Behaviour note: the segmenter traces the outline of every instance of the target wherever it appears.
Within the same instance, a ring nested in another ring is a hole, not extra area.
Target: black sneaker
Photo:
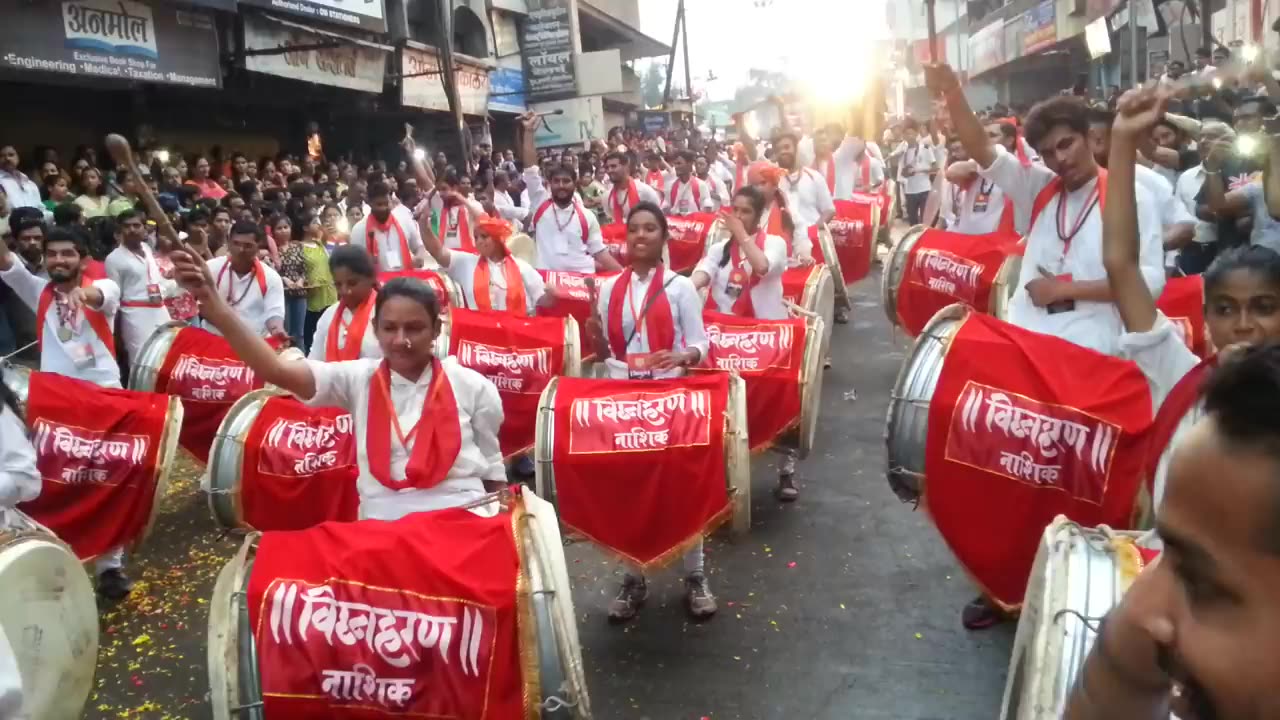
[[[630,574],[626,574],[618,594],[611,603],[609,609],[609,618],[611,622],[618,623],[628,622],[634,618],[647,599],[647,585],[644,578]]]
[[[1004,622],[1006,616],[984,596],[979,596],[965,605],[962,611],[962,624],[966,630],[980,630],[989,628]]]
[[[110,569],[99,574],[97,584],[97,592],[108,600],[115,601],[121,600],[128,596],[133,587],[133,582],[119,569]]]

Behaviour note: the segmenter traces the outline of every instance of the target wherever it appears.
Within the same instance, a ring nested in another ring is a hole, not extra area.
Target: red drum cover
[[[783,294],[784,299],[804,308],[804,295],[806,287],[811,277],[822,272],[824,265],[816,264],[808,267],[794,267],[786,269],[782,274]],[[817,308],[805,308],[817,312]],[[708,307],[714,307],[709,302]]]
[[[708,356],[696,370],[702,372],[735,371],[745,380],[750,450],[755,451],[767,448],[781,435],[797,425],[801,412],[802,378],[806,331],[804,319],[762,320],[734,316],[705,310],[704,322],[710,345]]]
[[[970,312],[949,346],[929,408],[924,502],[945,541],[981,587],[1004,607],[1020,605],[1043,529],[1060,513],[1083,526],[1130,527],[1141,479],[1144,434],[1151,422],[1152,406],[1146,379],[1133,363],[1103,355],[1052,336],[1027,331],[982,314]]]
[[[307,530],[263,533],[249,579],[247,604],[256,647],[265,717],[316,720],[397,716],[488,719],[537,717],[536,657],[532,645],[522,652],[521,633],[533,624],[532,611],[517,595],[521,564],[514,533],[520,519],[506,512],[484,519],[463,508],[412,514],[393,522],[326,523]]]
[[[565,321],[559,317],[518,318],[505,313],[472,311],[459,308],[451,316],[449,352],[464,366],[479,372],[491,381],[497,389],[503,403],[504,419],[498,436],[504,459],[529,450],[534,446],[537,409],[541,393],[552,377],[560,374],[565,362]]]
[[[625,267],[628,263],[627,254],[627,225],[623,222],[613,222],[601,226],[602,238],[606,247],[618,262]]]
[[[155,392],[179,396],[184,404],[184,417],[179,440],[181,446],[205,463],[216,432],[231,405],[250,391],[262,387],[264,383],[238,357],[224,338],[201,329],[188,327],[178,331],[156,377]]]
[[[393,271],[378,271],[377,278],[379,285],[384,284],[390,280],[399,277],[410,277],[419,279],[428,283],[435,291],[440,302],[442,311],[447,311],[453,303],[445,281],[437,271],[423,268],[415,268]]]
[[[42,481],[40,497],[18,507],[67,543],[81,560],[87,560],[140,539],[149,524],[156,499],[160,452],[168,418],[170,399],[167,395],[108,388],[54,373],[31,372],[26,415]]]
[[[890,209],[892,205],[892,199],[890,195],[890,189],[891,181],[887,181],[882,184],[880,191],[876,195],[879,204],[880,216],[880,227],[888,228],[892,220]]]
[[[561,521],[567,527],[642,568],[662,566],[730,516],[732,509],[726,485],[724,419],[729,397],[729,375],[710,373],[669,380],[624,380],[561,378],[557,383],[554,404],[554,474]]]
[[[553,286],[569,297],[559,298],[550,306],[539,305],[536,310],[538,316],[547,317],[574,317],[579,325],[581,358],[584,363],[594,359],[594,347],[587,333],[586,321],[592,313],[591,294],[585,283],[586,277],[594,277],[598,291],[603,280],[619,273],[590,274],[565,271],[538,270],[548,286]]]
[[[1014,242],[1002,235],[967,235],[928,228],[910,250],[897,294],[897,313],[902,328],[912,336],[918,335],[931,318],[944,307],[959,302],[969,306],[982,313],[988,313],[993,284],[1005,259],[1017,251]]]
[[[1157,307],[1173,322],[1180,327],[1189,348],[1200,358],[1205,359],[1211,354],[1206,333],[1204,310],[1204,290],[1203,277],[1199,275],[1169,278],[1157,302]]]
[[[853,201],[835,200],[836,214],[828,226],[839,260],[844,284],[849,285],[867,276],[871,270],[872,247],[876,240],[876,228],[872,224],[872,205],[877,202],[874,196],[857,193]],[[809,237],[813,244],[813,257],[820,263],[826,262],[818,239],[817,226],[810,226]]]
[[[708,231],[718,216],[714,213],[693,213],[686,215],[671,215],[667,217],[670,236],[668,247],[670,262],[670,269],[678,273],[690,273],[705,254]]]
[[[358,473],[356,435],[351,414],[337,408],[312,408],[291,397],[280,396],[268,399],[247,433],[241,470],[241,500],[243,520],[257,530],[297,530],[312,527],[326,521],[354,521],[358,518],[359,499],[356,487]]]

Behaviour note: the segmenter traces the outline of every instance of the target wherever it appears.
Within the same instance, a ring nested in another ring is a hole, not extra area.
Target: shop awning
[[[581,24],[580,33],[584,39],[590,38],[592,47],[583,47],[584,51],[618,48],[624,61],[657,56],[666,55],[672,51],[670,47],[596,7],[586,0],[578,0],[579,20]]]

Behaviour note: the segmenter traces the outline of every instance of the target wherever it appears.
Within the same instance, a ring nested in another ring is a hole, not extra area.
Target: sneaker
[[[626,574],[618,594],[611,603],[609,609],[609,618],[611,622],[618,623],[628,622],[634,618],[647,599],[647,586],[645,578]]]
[[[777,499],[781,502],[787,503],[796,501],[798,498],[798,490],[794,485],[794,474],[780,474],[778,486],[775,492]]]
[[[702,620],[712,617],[717,611],[717,604],[715,598],[710,592],[708,582],[704,573],[700,572],[693,572],[686,577],[686,604],[690,616],[696,620]]]
[[[97,584],[97,592],[108,600],[118,601],[128,596],[133,587],[133,582],[119,569],[110,569],[99,574]]]
[[[836,324],[846,324],[849,322],[848,311],[843,307],[835,310],[833,318],[833,322]]]
[[[1003,613],[983,596],[979,596],[965,605],[962,611],[962,624],[966,630],[977,630],[986,629],[1002,623],[1005,619]]]

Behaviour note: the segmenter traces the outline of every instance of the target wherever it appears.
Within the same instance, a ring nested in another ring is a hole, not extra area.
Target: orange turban
[[[786,171],[780,167],[767,161],[758,161],[748,166],[748,182],[754,184],[765,182],[776,185],[786,176]]]
[[[478,217],[476,221],[476,227],[492,239],[505,247],[506,242],[513,232],[510,224],[500,218],[495,218],[485,214]]]

